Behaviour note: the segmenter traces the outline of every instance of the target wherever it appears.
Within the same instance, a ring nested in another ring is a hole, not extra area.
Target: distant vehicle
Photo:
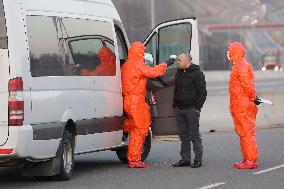
[[[278,49],[266,49],[263,53],[261,58],[262,70],[263,71],[272,70],[276,71],[280,71],[282,70],[280,62],[280,53]]]

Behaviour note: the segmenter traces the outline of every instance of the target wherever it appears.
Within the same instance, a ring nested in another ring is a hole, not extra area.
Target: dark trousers
[[[199,130],[199,122],[200,112],[197,111],[194,106],[188,106],[190,107],[185,107],[181,108],[177,107],[175,108],[177,125],[179,131],[179,135],[181,142],[181,149],[180,153],[182,160],[187,161],[191,161],[191,141],[193,145],[193,149],[195,156],[195,161],[202,161],[203,151],[202,141],[201,136]]]

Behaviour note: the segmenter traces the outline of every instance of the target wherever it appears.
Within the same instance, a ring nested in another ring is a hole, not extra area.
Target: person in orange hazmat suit
[[[82,74],[80,75],[99,76],[114,76],[116,72],[116,59],[115,55],[107,46],[103,46],[98,53],[98,58],[100,59],[101,63],[101,64],[94,69],[92,70],[86,69],[82,69],[80,73]]]
[[[139,42],[133,42],[130,47],[128,53],[128,57],[127,61],[123,65],[121,70],[122,78],[122,89],[124,100],[124,111],[128,114],[128,118],[124,120],[124,132],[129,132],[130,134],[128,150],[127,159],[128,157],[128,168],[145,168],[149,166],[141,161],[141,155],[143,146],[143,142],[145,138],[148,134],[148,130],[151,123],[150,110],[149,105],[145,102],[146,92],[146,84],[148,78],[155,78],[164,74],[166,71],[167,66],[166,63],[162,63],[154,67],[151,67],[145,64],[144,59],[144,53],[145,49],[144,45]]]
[[[233,64],[229,83],[230,103],[230,112],[234,122],[236,132],[240,138],[240,142],[241,152],[243,157],[243,161],[234,164],[234,167],[238,169],[254,169],[258,167],[257,158],[258,160],[258,151],[256,141],[255,133],[255,129],[256,115],[258,111],[257,105],[258,105],[255,86],[254,81],[254,76],[253,69],[250,63],[245,60],[245,50],[242,44],[238,42],[232,42],[228,47],[228,58],[231,62]]]

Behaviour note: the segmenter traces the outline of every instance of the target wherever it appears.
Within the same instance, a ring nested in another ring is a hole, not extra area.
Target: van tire
[[[66,181],[71,179],[73,173],[74,167],[74,138],[70,131],[66,130],[65,130],[63,135],[61,145],[60,160],[60,173],[57,175],[52,177],[52,180],[62,181]]]
[[[143,148],[141,158],[142,162],[143,161],[147,158],[150,152],[151,148],[151,136],[150,131],[145,139],[143,144]],[[124,147],[122,148],[121,148],[117,150],[116,151],[117,156],[119,160],[123,163],[128,163],[127,153],[128,149],[128,147]]]

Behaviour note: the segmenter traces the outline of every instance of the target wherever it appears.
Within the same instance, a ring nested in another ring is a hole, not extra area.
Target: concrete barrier
[[[200,130],[203,132],[209,132],[210,130],[221,131],[230,130],[234,130],[234,126],[229,110],[229,94],[209,94],[202,110],[200,122],[201,126]],[[258,106],[259,110],[257,117],[256,128],[266,128],[280,126],[284,126],[284,92],[264,92],[258,91],[257,95],[270,100],[275,104],[273,105],[262,104]],[[228,82],[230,77],[230,71],[206,71],[204,73],[208,84],[216,82]],[[284,72],[277,72],[271,71],[265,72],[259,71],[255,71],[255,81],[276,80],[284,80]]]
[[[200,128],[201,132],[219,131],[234,130],[234,126],[229,110],[229,94],[223,94],[221,95],[210,95],[208,96],[201,113],[200,124]],[[262,104],[258,106],[259,110],[257,116],[256,128],[284,127],[284,92],[276,93],[271,92],[269,93],[258,93],[258,95],[266,99],[271,100],[274,104],[272,105]]]
[[[230,71],[206,71],[204,72],[206,79],[206,81],[209,82],[220,82],[229,81],[230,77]],[[264,80],[282,79],[284,79],[284,73],[282,70],[281,72],[269,71],[264,72],[262,71],[256,71],[254,72],[255,80],[259,81]]]

